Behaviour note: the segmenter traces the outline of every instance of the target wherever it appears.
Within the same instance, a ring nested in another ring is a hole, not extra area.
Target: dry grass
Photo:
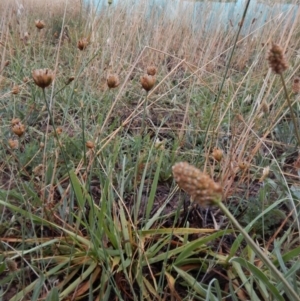
[[[94,279],[98,279],[101,272],[98,268],[103,265],[107,271],[113,270],[114,285],[128,294],[136,294],[135,286],[148,287],[156,283],[175,283],[174,274],[178,275],[168,260],[177,256],[176,249],[196,238],[186,232],[186,228],[215,230],[232,226],[217,212],[209,223],[198,211],[188,218],[179,206],[185,197],[180,194],[172,181],[172,167],[176,161],[187,161],[198,167],[221,185],[223,190],[223,203],[236,209],[242,203],[250,204],[254,197],[261,212],[272,203],[281,205],[279,211],[294,218],[290,223],[279,218],[278,228],[283,229],[288,226],[292,237],[282,243],[287,250],[293,250],[299,236],[298,204],[291,189],[298,191],[298,164],[293,126],[279,79],[270,71],[266,57],[272,42],[279,42],[290,65],[284,74],[295,112],[298,117],[297,95],[292,93],[294,76],[299,75],[300,17],[289,12],[282,14],[270,11],[264,23],[259,10],[245,18],[245,25],[238,36],[239,20],[216,21],[207,29],[212,3],[208,1],[206,8],[192,27],[193,11],[181,3],[178,7],[180,18],[172,18],[171,1],[165,9],[154,8],[150,12],[147,0],[133,7],[126,0],[96,13],[94,9],[81,8],[81,1],[69,1],[65,11],[65,1],[19,1],[19,5],[13,0],[0,2],[0,51],[1,173],[0,194],[6,201],[1,221],[9,223],[4,232],[23,240],[21,232],[8,232],[19,227],[28,237],[38,237],[44,234],[33,215],[40,216],[51,234],[68,237],[64,242],[69,249],[69,237],[82,239],[76,245],[79,258],[70,264],[70,269],[81,261],[84,270],[90,263],[97,265]],[[181,257],[184,271],[195,269],[198,274],[214,254],[204,246],[203,250],[193,249],[186,262]],[[208,274],[223,280],[233,277],[237,291],[244,281],[232,266],[232,270],[205,270],[202,275],[190,273],[197,281]],[[35,86],[31,74],[34,69],[49,68],[56,74],[51,86],[43,90]],[[208,247],[217,252],[212,260],[214,266],[230,264],[222,257],[229,256],[231,246],[220,240]],[[146,73],[148,65],[157,67],[155,86],[146,93],[141,87],[140,78]],[[259,243],[272,253],[273,241],[283,233],[276,232],[271,239],[260,232]],[[186,289],[169,286],[166,294],[185,296]],[[179,228],[175,241],[172,233],[162,239],[155,231],[168,231]],[[4,250],[19,253],[19,245],[12,243],[8,238]],[[121,255],[101,256],[96,252],[108,249],[119,250]],[[14,134],[12,124],[17,119],[23,130],[19,137]],[[10,224],[10,220],[22,220],[24,213],[30,225]],[[240,242],[237,254],[253,257]],[[157,270],[157,264],[167,263],[167,277]],[[153,243],[157,244],[157,257],[147,258]],[[215,147],[223,151],[220,161],[213,159]],[[45,28],[38,30],[34,24],[37,19],[45,21]],[[268,166],[271,172],[261,185],[262,174]],[[41,250],[30,249],[34,258],[39,258]],[[107,79],[112,74],[115,81],[109,90]],[[48,264],[42,262],[38,268],[48,272]],[[71,176],[77,186],[76,194],[72,192]],[[122,255],[132,259],[132,265],[122,261]],[[250,296],[249,285],[240,295]],[[158,255],[166,249],[166,260]],[[133,270],[142,265],[147,272]],[[148,276],[143,286],[138,281]],[[77,293],[84,294],[87,284]],[[105,217],[101,211],[102,206],[106,206]],[[145,236],[141,238],[140,230],[145,230]],[[230,61],[233,46],[237,47]],[[43,286],[46,295],[49,284]],[[140,279],[135,273],[142,273]],[[151,288],[149,294],[157,291]]]

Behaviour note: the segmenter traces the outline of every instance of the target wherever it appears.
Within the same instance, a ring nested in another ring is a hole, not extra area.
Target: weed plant
[[[0,173],[0,300],[275,300],[300,300],[300,215],[299,96],[299,74],[300,18],[294,11],[265,15],[266,21],[255,27],[262,15],[248,17],[247,5],[239,23],[229,19],[225,27],[217,22],[208,29],[210,3],[196,27],[191,25],[192,11],[184,8],[179,19],[171,18],[168,13],[154,8],[149,12],[149,2],[142,1],[132,8],[128,1],[103,6],[100,11],[79,1],[6,1],[0,2],[0,112],[1,116]],[[284,68],[276,69],[269,50],[278,44]],[[188,166],[186,170],[176,173],[176,166]]]

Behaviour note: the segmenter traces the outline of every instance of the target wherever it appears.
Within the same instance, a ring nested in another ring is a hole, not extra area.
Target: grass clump
[[[242,22],[227,20],[226,27],[216,23],[208,29],[210,3],[202,19],[194,21],[192,6],[182,7],[180,21],[157,9],[149,10],[149,3],[141,1],[134,9],[124,2],[105,6],[98,10],[81,3],[54,2],[48,9],[28,0],[21,4],[7,1],[0,4],[0,112],[1,116],[0,231],[0,292],[2,300],[295,300],[299,300],[299,201],[298,76],[299,20],[287,12],[276,15],[273,10],[262,23],[250,20],[246,5]]]

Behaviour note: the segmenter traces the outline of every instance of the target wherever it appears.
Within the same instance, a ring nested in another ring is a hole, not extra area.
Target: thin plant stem
[[[235,218],[221,201],[218,201],[214,203],[219,206],[219,207],[232,223],[242,234],[244,238],[248,244],[251,248],[262,261],[270,270],[278,281],[281,281],[285,289],[285,291],[289,296],[290,300],[300,300],[299,296],[289,284],[287,279],[285,279],[284,275],[280,272],[272,262],[263,252],[249,235],[242,227]]]
[[[292,107],[291,102],[286,86],[284,78],[282,73],[280,73],[280,76],[284,90],[286,97],[290,112],[293,124],[294,124],[295,131],[297,139],[298,145],[299,147],[300,145],[300,137],[298,129],[298,125],[294,114],[293,112],[293,108]]]
[[[69,176],[70,177],[68,165],[68,161],[64,150],[60,142],[59,135],[58,137],[57,129],[55,125],[54,119],[50,108],[49,103],[48,103],[46,98],[45,89],[42,89],[43,91],[44,100],[46,105],[49,116],[54,130],[54,134],[57,141],[63,157],[63,160],[66,166],[67,170],[67,172]],[[71,180],[71,184],[73,187],[73,184]]]
[[[84,114],[83,109],[84,107],[82,102],[81,107],[81,111],[82,127],[82,136],[83,148],[84,164],[87,167],[85,168],[89,167],[87,165],[86,150],[85,131]]]
[[[148,91],[146,91],[146,98],[144,104],[143,112],[143,116],[141,128],[141,135],[144,132],[145,128],[145,124],[146,112],[147,108],[148,96]]]

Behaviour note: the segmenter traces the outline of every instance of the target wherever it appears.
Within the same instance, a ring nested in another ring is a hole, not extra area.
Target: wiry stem
[[[147,108],[148,96],[148,91],[146,91],[146,98],[144,104],[143,112],[143,116],[141,128],[141,133],[142,135],[145,129],[145,124],[146,112]]]

